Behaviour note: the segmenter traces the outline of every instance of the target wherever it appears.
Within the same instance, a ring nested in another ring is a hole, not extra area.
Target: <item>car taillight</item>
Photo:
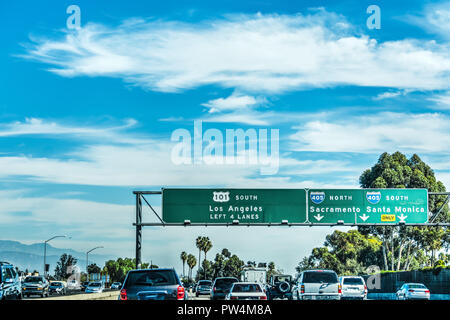
[[[265,294],[264,296],[260,296],[259,299],[260,300],[267,300],[267,296]]]
[[[126,289],[122,289],[120,292],[120,300],[127,300],[127,293]]]
[[[177,300],[184,300],[185,294],[185,290],[183,286],[178,286],[177,291]]]
[[[410,292],[414,292],[414,290],[410,289],[411,290],[407,290]]]
[[[365,284],[364,287],[365,292],[367,292],[367,286]]]
[[[430,290],[425,290],[425,293],[430,293]]]
[[[304,294],[305,292],[305,286],[303,285],[301,285],[301,293]]]
[[[232,300],[236,300],[239,298],[236,296],[231,296],[230,299]]]
[[[216,292],[216,287],[214,287],[213,290],[213,292]]]
[[[338,293],[341,294],[342,293],[342,289],[341,285],[338,285]]]

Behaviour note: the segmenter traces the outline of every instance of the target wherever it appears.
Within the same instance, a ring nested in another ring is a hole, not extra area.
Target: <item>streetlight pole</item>
[[[64,238],[67,236],[65,235],[58,235],[56,236],[55,236],[49,239],[44,242],[44,275],[45,279],[47,277],[46,264],[46,252],[47,242],[48,242],[56,238],[60,238],[58,237]]]
[[[86,269],[87,281],[89,281],[88,265],[88,254],[93,251],[100,248],[105,248],[102,246],[97,246],[99,247],[95,247],[90,250],[86,252]]]

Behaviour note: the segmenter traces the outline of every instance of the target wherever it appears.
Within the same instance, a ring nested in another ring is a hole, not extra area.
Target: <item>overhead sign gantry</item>
[[[141,262],[142,227],[147,226],[309,226],[391,226],[399,225],[424,226],[449,226],[450,223],[435,223],[436,219],[450,199],[450,192],[429,192],[425,189],[323,189],[319,188],[309,189],[252,189],[216,188],[212,189],[174,188],[164,188],[159,191],[134,191],[136,198],[136,261],[138,268]],[[430,196],[447,196],[440,209],[432,216],[428,209],[428,198]],[[146,203],[160,222],[146,223],[142,221],[142,200]],[[162,195],[162,215],[159,215],[145,197],[145,195]]]

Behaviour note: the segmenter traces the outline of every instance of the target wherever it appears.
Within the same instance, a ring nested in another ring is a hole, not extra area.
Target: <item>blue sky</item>
[[[449,146],[450,74],[450,2],[435,1],[317,1],[126,1],[57,1],[18,1],[0,4],[0,25],[2,32],[0,68],[0,197],[1,201],[0,238],[17,240],[29,243],[45,240],[54,234],[70,234],[72,239],[55,241],[56,246],[85,250],[103,244],[105,254],[134,257],[133,209],[133,190],[177,186],[278,187],[358,187],[358,177],[363,170],[373,165],[382,151],[417,153],[436,170],[437,178],[450,185]],[[268,229],[261,238],[260,229],[182,228],[167,229],[149,228],[144,231],[144,259],[165,266],[179,266],[178,253],[183,250],[195,253],[194,239],[198,234],[207,235],[213,240],[212,258],[217,250],[227,247],[245,260],[273,260],[288,273],[315,246],[320,245],[331,229]],[[279,129],[280,163],[277,175],[261,175],[258,165],[174,165],[171,160],[173,130],[184,128],[193,131],[193,120],[202,120],[205,129]],[[67,8],[72,3],[81,8],[81,30],[66,28]],[[375,3],[381,8],[381,29],[368,29],[366,8]],[[158,207],[160,198],[150,200]]]

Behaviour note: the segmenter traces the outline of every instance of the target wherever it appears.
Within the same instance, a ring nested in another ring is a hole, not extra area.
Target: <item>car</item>
[[[201,280],[197,283],[196,296],[197,297],[200,295],[207,294],[205,295],[210,295],[212,287],[212,281],[210,280]]]
[[[49,294],[56,294],[65,295],[67,292],[66,284],[64,282],[60,281],[51,281],[49,287]]]
[[[174,269],[166,268],[159,268],[157,269],[144,269],[132,270],[128,272],[118,298],[120,300],[188,300],[188,295],[177,273]]]
[[[13,266],[13,265],[7,262],[0,262],[0,300],[18,299],[22,299],[22,291],[21,282],[19,276]]]
[[[85,281],[81,283],[80,288],[81,291],[85,291],[85,290],[89,283],[89,281]]]
[[[297,300],[340,300],[341,292],[341,286],[337,274],[332,270],[306,270],[301,272],[297,281],[297,288],[295,294]]]
[[[23,296],[28,297],[32,295],[38,295],[42,297],[42,298],[50,296],[49,295],[49,283],[45,278],[44,276],[29,276],[23,281],[22,286],[22,290]]]
[[[119,290],[122,284],[119,282],[116,282],[112,283],[110,288],[112,289],[110,290]]]
[[[80,285],[79,281],[75,280],[77,279],[73,279],[67,282],[67,288],[71,290],[76,290],[81,289],[81,285]]]
[[[292,300],[292,294],[291,290],[292,284],[292,277],[289,275],[272,275],[267,286],[267,295],[270,300],[281,299],[285,299]]]
[[[214,281],[211,292],[211,300],[224,300],[229,291],[234,283],[239,281],[237,278],[233,277],[219,277],[214,280]]]
[[[339,279],[341,287],[341,300],[348,299],[358,299],[363,300],[367,298],[367,287],[365,282],[363,278],[359,276],[343,276]]]
[[[401,288],[396,292],[397,300],[429,300],[430,298],[430,291],[424,284],[418,283],[404,283]]]
[[[104,284],[100,281],[92,281],[91,283],[90,281],[85,290],[85,293],[102,293],[104,289]]]
[[[267,297],[261,284],[254,282],[234,282],[231,287],[229,293],[226,295],[225,300],[267,300]]]

